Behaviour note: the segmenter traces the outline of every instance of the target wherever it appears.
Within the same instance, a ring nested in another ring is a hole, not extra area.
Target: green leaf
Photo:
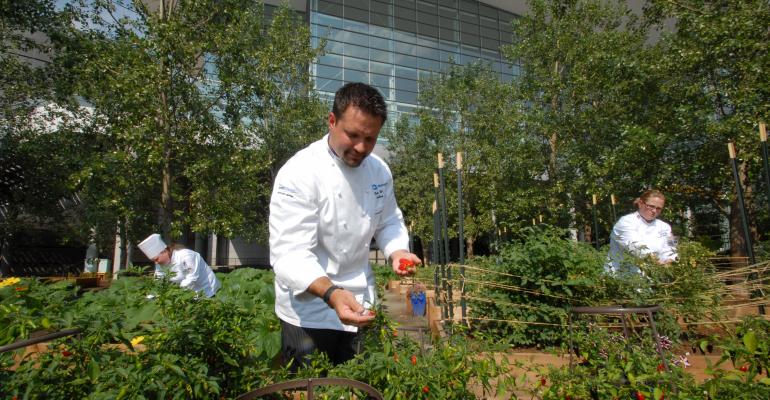
[[[756,335],[754,331],[748,331],[743,337],[743,342],[746,347],[752,354],[756,352],[758,344]]]

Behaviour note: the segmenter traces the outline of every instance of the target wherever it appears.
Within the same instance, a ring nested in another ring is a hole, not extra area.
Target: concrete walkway
[[[430,331],[428,323],[428,318],[425,316],[413,316],[411,306],[407,304],[406,291],[406,287],[402,287],[398,289],[386,289],[382,300],[383,308],[388,315],[397,325],[398,332],[404,334],[422,344],[423,348],[430,345]]]

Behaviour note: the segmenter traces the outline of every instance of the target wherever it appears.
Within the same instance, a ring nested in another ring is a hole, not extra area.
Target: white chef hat
[[[140,243],[138,245],[139,249],[151,260],[159,255],[162,251],[166,249],[166,245],[159,234],[155,233],[149,236]]]

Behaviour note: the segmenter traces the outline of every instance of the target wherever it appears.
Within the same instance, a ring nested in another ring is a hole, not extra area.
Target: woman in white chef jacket
[[[607,265],[608,270],[615,273],[641,273],[639,267],[623,261],[624,251],[639,257],[652,256],[661,264],[667,264],[677,259],[677,255],[674,238],[669,224],[658,218],[665,204],[665,196],[658,190],[651,189],[646,191],[633,201],[638,210],[620,218],[613,228],[610,241],[609,261]]]
[[[171,276],[170,281],[179,285],[183,288],[191,289],[208,297],[214,296],[221,285],[214,273],[199,253],[185,248],[169,247],[164,243],[159,234],[152,234],[138,245],[140,249],[150,260],[157,264],[170,267]]]

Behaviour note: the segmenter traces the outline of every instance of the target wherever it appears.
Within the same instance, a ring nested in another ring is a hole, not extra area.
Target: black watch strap
[[[342,290],[343,288],[339,286],[335,285],[331,285],[326,291],[322,297],[323,301],[328,305],[332,294],[334,291],[339,289]]]

